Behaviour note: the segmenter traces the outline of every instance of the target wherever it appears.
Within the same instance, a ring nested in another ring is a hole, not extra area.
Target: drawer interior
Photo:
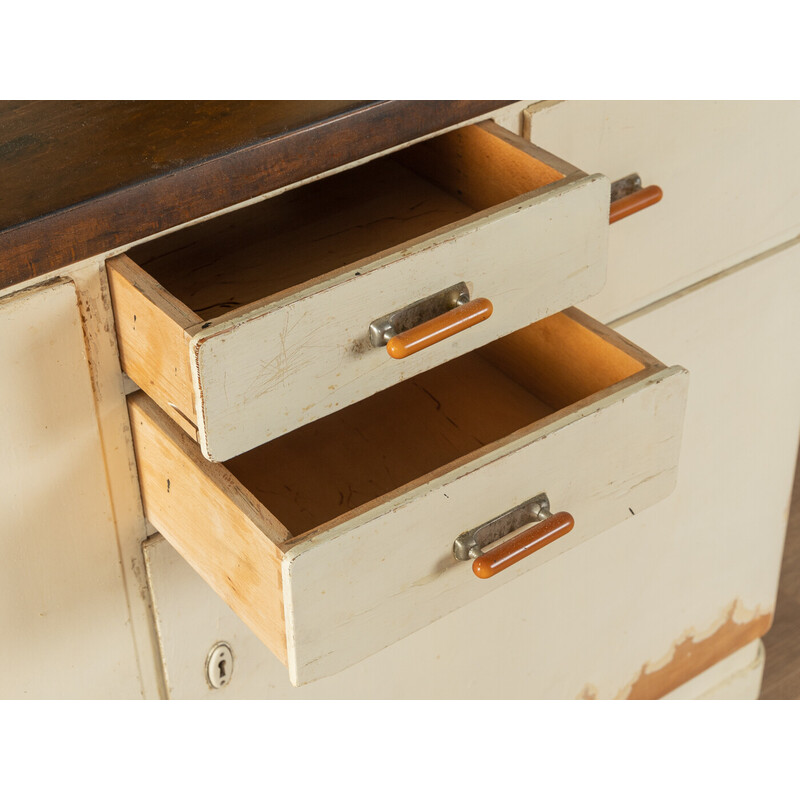
[[[610,330],[605,337],[576,320],[575,312],[559,313],[390,388],[227,461],[225,465],[288,530],[290,536],[298,536],[424,476],[460,458],[508,437],[647,368],[646,353],[640,358],[634,348],[619,346]]]
[[[263,300],[399,245],[564,178],[565,173],[532,155],[480,126],[467,126],[348,170],[289,191],[240,210],[181,230],[134,248],[127,254],[165,289],[205,321],[249,304]]]

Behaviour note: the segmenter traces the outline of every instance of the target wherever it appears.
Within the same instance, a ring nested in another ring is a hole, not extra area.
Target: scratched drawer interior
[[[548,488],[555,503],[569,500],[570,491],[584,492],[593,518],[583,521],[585,536],[627,517],[630,503],[641,509],[666,492],[677,462],[674,440],[682,419],[665,399],[660,424],[651,424],[631,401],[629,422],[636,430],[634,447],[620,439],[609,423],[587,428],[584,445],[600,452],[585,455],[597,467],[583,483],[578,479],[584,466],[541,464],[530,471],[491,477],[502,454],[536,450],[546,440],[549,448],[561,432],[613,409],[624,425],[624,398],[661,389],[652,382],[681,375],[572,308],[529,326],[218,465],[203,459],[196,445],[140,391],[129,399],[143,502],[148,519],[289,667],[294,682],[314,679],[319,663],[307,674],[304,635],[314,641],[303,618],[304,591],[331,579],[334,585],[322,590],[343,613],[359,601],[359,571],[391,570],[425,576],[431,560],[459,569],[451,554],[454,536]],[[386,509],[408,537],[421,539],[421,544],[392,550],[379,546],[380,559],[366,547],[354,560],[363,560],[355,570],[337,562],[336,548],[352,541],[380,540],[375,516],[386,521]],[[461,519],[402,521],[440,483],[444,498],[458,496],[457,482],[466,475],[478,484],[467,500],[457,505]],[[328,565],[333,575],[302,576],[296,564],[314,564],[309,551]],[[363,638],[364,656],[388,643],[380,633]],[[452,609],[439,601],[425,612],[440,616]],[[455,581],[473,583],[464,571],[455,574]],[[601,494],[616,483],[614,497],[603,500]],[[535,474],[537,469],[547,475],[544,488]],[[627,497],[618,494],[629,483],[633,488]],[[283,606],[292,597],[291,615]],[[348,663],[347,644],[340,655]]]
[[[602,176],[590,176],[490,123],[459,129],[141,245],[108,262],[122,365],[129,376],[198,441],[209,460],[224,460],[582,300],[600,288],[605,276],[607,183]],[[474,297],[489,297],[495,313],[484,322],[397,364],[382,349],[369,346],[368,327],[373,320],[463,282]]]

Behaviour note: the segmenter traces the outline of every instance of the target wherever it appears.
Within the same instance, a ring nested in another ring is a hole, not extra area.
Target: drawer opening
[[[348,170],[283,193],[240,210],[197,224],[131,249],[127,254],[165,289],[205,321],[323,277],[459,221],[565,178],[565,173],[480,126],[467,126]]]
[[[430,480],[431,473],[482,448],[499,446],[506,438],[537,424],[547,424],[548,417],[652,366],[621,338],[618,345],[613,334],[602,336],[580,322],[570,312],[553,315],[479,349],[441,365],[225,462],[227,469],[296,537],[417,480]]]

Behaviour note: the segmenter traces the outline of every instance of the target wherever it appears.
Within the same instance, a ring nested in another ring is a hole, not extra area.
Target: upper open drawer
[[[604,176],[589,176],[489,122],[451,132],[248,207],[152,241],[107,261],[122,365],[127,374],[199,443],[204,456],[213,461],[226,460],[596,294],[604,284],[610,185]]]

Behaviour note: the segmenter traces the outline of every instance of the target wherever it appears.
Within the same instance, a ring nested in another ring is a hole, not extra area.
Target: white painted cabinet
[[[787,155],[800,130],[800,104],[570,103],[534,105],[522,116],[533,143],[613,180],[635,171],[664,190],[662,202],[611,227],[606,288],[578,306],[661,360],[689,371],[684,427],[673,492],[654,490],[657,469],[641,475],[643,504],[612,515],[577,546],[555,550],[505,578],[491,593],[449,587],[447,614],[429,613],[430,584],[413,588],[423,609],[391,599],[380,603],[392,635],[357,634],[381,616],[359,615],[345,582],[334,583],[328,608],[322,595],[296,606],[293,586],[282,583],[275,611],[283,621],[283,599],[323,626],[316,638],[307,625],[302,668],[317,681],[293,688],[285,667],[145,519],[125,396],[138,388],[121,373],[105,262],[131,249],[127,246],[55,272],[52,278],[0,295],[0,440],[4,457],[0,465],[0,635],[13,642],[21,665],[0,690],[1,697],[523,698],[755,696],[764,660],[760,642],[773,614],[800,419],[800,249],[800,206]],[[674,432],[657,396],[618,439],[655,453]],[[195,379],[189,360],[171,366],[182,403],[172,417],[189,435],[196,435]],[[580,461],[576,474],[627,466],[624,447],[604,460],[573,442],[561,463]],[[205,659],[219,641],[230,644],[234,660],[224,689],[210,688]],[[301,578],[325,591],[324,558],[308,551],[309,574],[295,577],[291,558],[263,581]],[[335,663],[339,606],[348,608],[349,658],[314,675],[315,664]],[[273,513],[237,489],[232,508],[256,526]],[[164,353],[189,351],[187,330],[204,322],[187,317],[166,334]],[[545,474],[534,454],[560,440],[558,431],[524,449],[532,458],[519,468]],[[403,380],[383,376],[343,399],[344,406]],[[502,475],[495,499],[489,484],[480,489],[499,508],[519,493]],[[162,477],[148,460],[141,474],[146,496]],[[467,356],[506,332],[472,338],[458,355]],[[599,473],[586,509],[612,493]],[[449,531],[415,539],[423,550],[453,539]],[[246,426],[230,437],[235,452],[252,443]],[[517,328],[539,316],[545,305],[519,311]],[[559,492],[575,498],[579,487],[559,473]],[[378,587],[393,597],[395,576],[387,574]],[[154,294],[152,306],[159,315],[171,301]],[[204,471],[228,466],[208,463],[191,440]],[[312,409],[307,419],[335,417]],[[199,491],[197,513],[208,507]],[[436,571],[410,575],[410,583]]]

